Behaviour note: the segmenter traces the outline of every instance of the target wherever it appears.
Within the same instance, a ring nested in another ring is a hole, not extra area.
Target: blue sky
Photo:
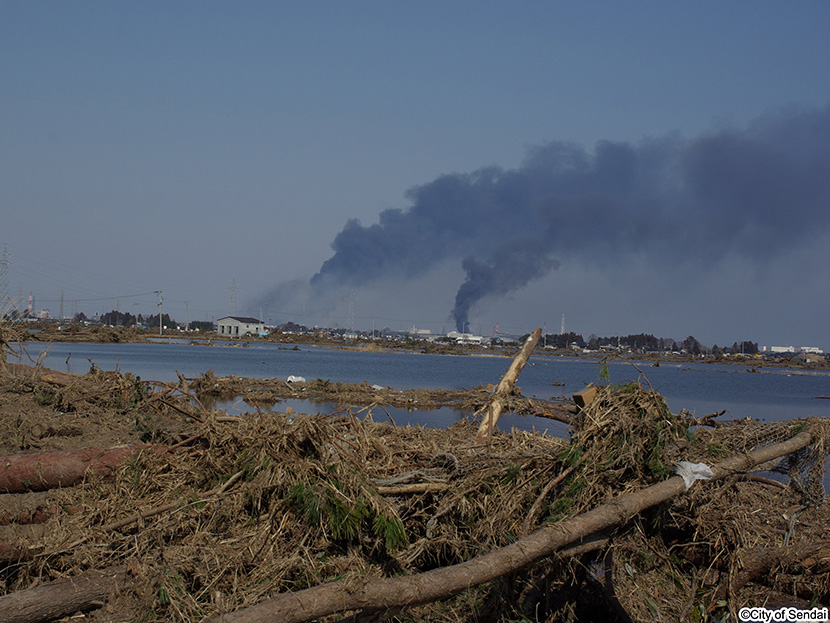
[[[407,212],[414,204],[410,189],[493,166],[507,172],[524,170],[538,148],[572,143],[590,157],[601,142],[629,146],[644,154],[647,143],[689,142],[723,133],[740,134],[772,118],[785,129],[787,115],[825,114],[829,106],[830,4],[819,2],[410,2],[1,2],[0,7],[0,112],[1,243],[12,253],[8,292],[15,297],[33,290],[37,305],[57,313],[62,290],[65,311],[156,313],[154,290],[164,290],[165,307],[178,321],[217,318],[229,314],[233,282],[237,285],[236,312],[271,320],[348,325],[348,291],[355,291],[354,315],[359,329],[372,325],[453,329],[452,309],[466,271],[457,255],[411,257],[423,271],[389,270],[366,280],[356,273],[309,293],[307,283],[336,252],[331,245],[352,218],[368,229],[390,208]],[[565,313],[567,330],[605,335],[645,332],[681,339],[690,333],[708,345],[749,339],[765,344],[815,344],[830,350],[830,334],[823,311],[830,299],[826,275],[830,230],[808,209],[791,212],[802,226],[782,231],[781,240],[759,240],[776,251],[702,254],[680,244],[676,262],[650,251],[667,237],[609,248],[585,208],[555,214],[570,243],[543,250],[558,267],[536,275],[519,287],[497,289],[472,305],[469,319],[473,330],[523,332],[544,324],[555,333]],[[485,239],[472,240],[463,252],[492,265]],[[491,229],[525,221],[505,210]],[[746,232],[776,221],[780,213],[757,216]]]

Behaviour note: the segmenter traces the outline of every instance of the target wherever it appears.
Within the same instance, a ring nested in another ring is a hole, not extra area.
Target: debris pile
[[[830,598],[830,521],[822,483],[830,424],[820,419],[763,424],[749,422],[699,427],[686,413],[672,414],[659,394],[637,383],[599,387],[593,400],[572,417],[570,440],[521,431],[493,432],[486,444],[476,443],[477,422],[463,421],[445,430],[397,426],[345,400],[333,416],[256,411],[236,418],[205,408],[193,396],[225,381],[207,375],[175,386],[141,382],[128,376],[94,371],[82,378],[5,365],[0,371],[0,406],[30,405],[43,430],[60,425],[83,431],[71,436],[34,436],[26,407],[3,426],[5,455],[97,446],[86,434],[108,425],[113,445],[131,446],[127,458],[108,470],[88,470],[81,484],[37,493],[3,493],[3,508],[14,508],[0,534],[0,621],[45,620],[17,618],[23,604],[47,602],[36,591],[52,587],[63,600],[89,586],[87,601],[72,601],[52,619],[86,610],[88,620],[243,621],[270,611],[273,620],[362,620],[369,615],[403,621],[670,621],[733,617],[742,606],[827,604]],[[714,480],[694,483],[688,491],[672,471],[679,461],[703,462],[714,469]],[[21,524],[29,495],[32,509],[40,511],[41,529]],[[788,480],[746,473],[758,470],[787,472]],[[472,390],[478,410],[488,402],[486,390]],[[286,611],[279,598],[300,592]],[[262,388],[261,382],[242,379],[243,385]]]
[[[491,401],[493,386],[477,386],[460,390],[440,389],[418,389],[400,390],[371,384],[367,381],[360,383],[346,383],[324,379],[301,380],[291,382],[276,378],[252,379],[235,376],[217,377],[211,370],[194,379],[187,379],[188,386],[201,397],[228,401],[240,398],[253,407],[274,405],[283,400],[299,399],[312,401],[323,405],[362,405],[378,409],[379,414],[383,415],[383,407],[429,410],[450,407],[462,412],[474,413]],[[561,409],[563,405],[549,401],[524,399],[518,391],[509,396],[508,411],[525,415],[542,415],[543,408],[550,410]]]

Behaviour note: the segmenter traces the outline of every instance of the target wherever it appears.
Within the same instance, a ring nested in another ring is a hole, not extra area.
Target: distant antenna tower
[[[162,309],[163,299],[162,292],[163,291],[159,290],[154,292],[158,295],[158,300],[157,304],[159,311],[158,317],[159,321],[159,335],[162,336],[163,324],[163,318]]]
[[[356,296],[354,291],[352,289],[349,296],[349,310],[350,330],[353,334],[355,329],[355,304]]]
[[[565,333],[565,315],[563,312],[561,322],[561,326],[560,335],[564,335]]]
[[[230,293],[230,298],[229,309],[231,317],[236,315],[236,298],[238,290],[238,286],[235,277],[232,282]]]

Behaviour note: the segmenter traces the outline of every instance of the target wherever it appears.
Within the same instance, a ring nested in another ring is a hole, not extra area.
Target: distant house
[[[217,333],[221,335],[237,337],[248,335],[256,336],[265,333],[265,324],[256,318],[232,316],[220,318],[217,322]]]

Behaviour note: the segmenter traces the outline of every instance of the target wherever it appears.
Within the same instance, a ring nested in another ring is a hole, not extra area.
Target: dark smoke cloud
[[[312,289],[322,291],[329,287],[366,285],[383,277],[413,278],[449,259],[461,259],[467,278],[459,287],[452,316],[461,330],[480,301],[521,288],[572,257],[612,263],[636,253],[667,265],[690,262],[711,266],[731,253],[758,261],[778,255],[788,246],[827,231],[830,218],[830,108],[817,111],[793,111],[763,118],[742,129],[721,130],[689,140],[678,137],[645,140],[638,144],[599,142],[591,152],[577,145],[555,142],[531,149],[521,167],[511,170],[489,167],[471,173],[446,175],[408,191],[409,208],[382,211],[377,224],[365,226],[351,219],[332,242],[334,253],[311,280]]]
[[[493,253],[491,263],[483,262],[472,256],[467,256],[462,262],[462,267],[466,273],[466,278],[458,290],[452,315],[459,331],[466,331],[468,320],[472,305],[486,296],[504,295],[527,284],[530,280],[543,276],[553,268],[558,267],[559,262],[547,256],[547,250],[541,247],[538,240],[528,239],[525,244],[514,248],[501,247]]]

